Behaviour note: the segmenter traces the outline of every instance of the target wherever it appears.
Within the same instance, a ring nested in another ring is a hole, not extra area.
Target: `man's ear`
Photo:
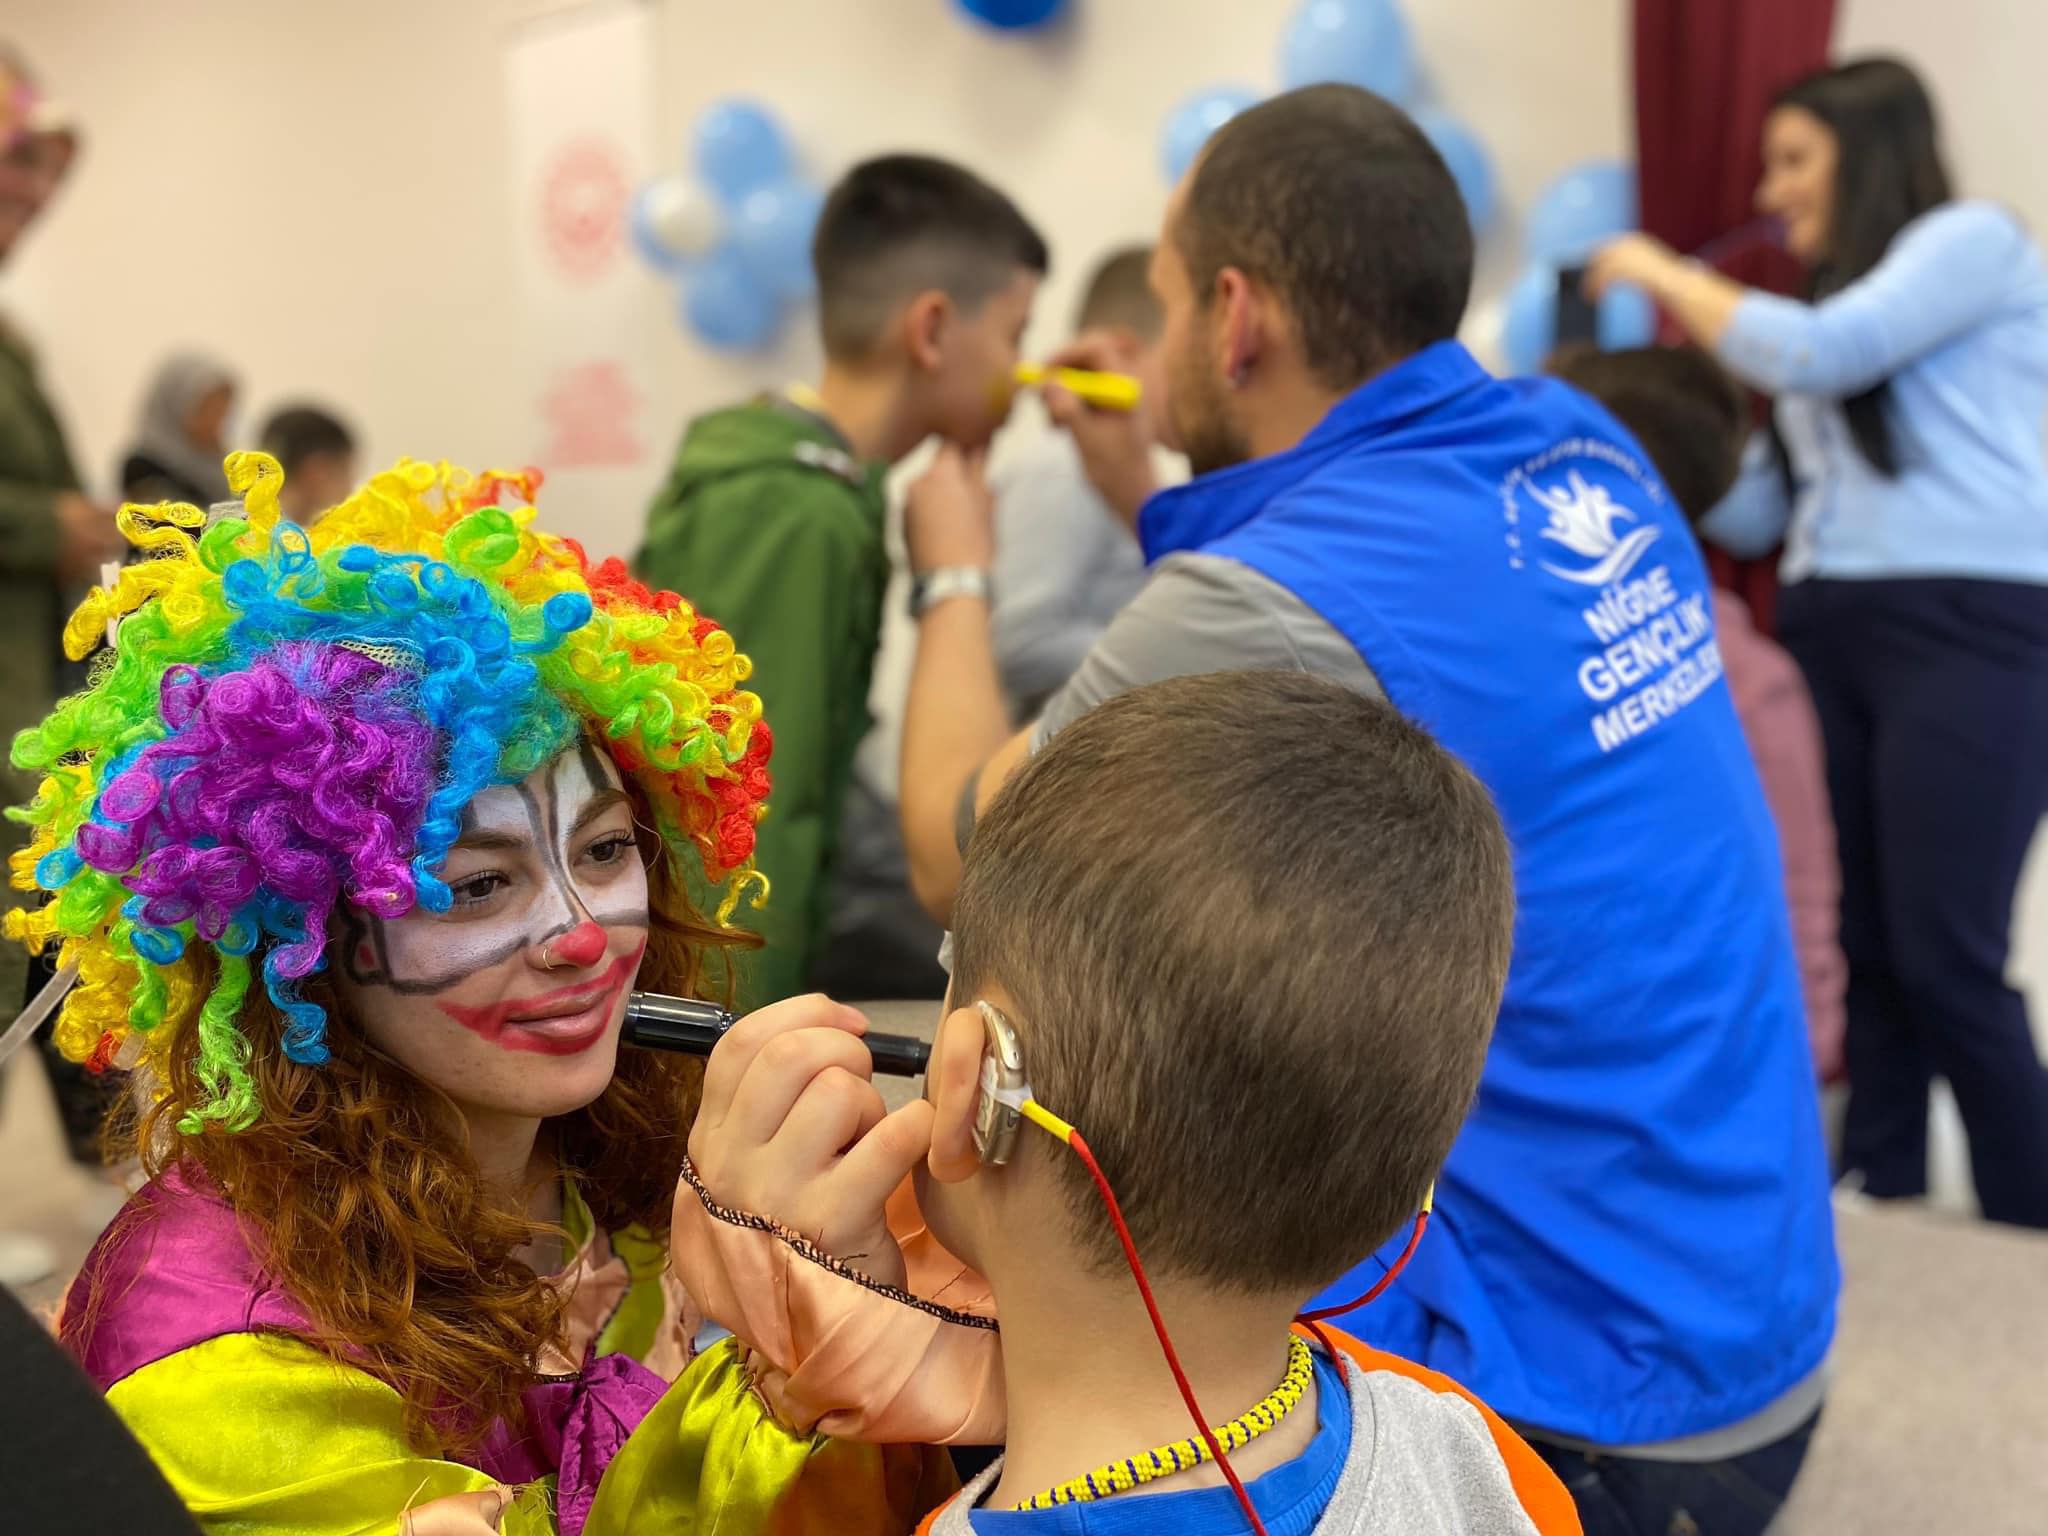
[[[986,1032],[979,1010],[970,1006],[952,1011],[940,1024],[927,1071],[926,1093],[936,1110],[927,1167],[934,1178],[945,1183],[965,1181],[982,1168],[974,1142],[973,1130]]]
[[[1225,379],[1234,387],[1242,384],[1258,361],[1268,341],[1263,331],[1270,318],[1260,295],[1244,272],[1234,267],[1225,267],[1218,273],[1211,306],[1217,317],[1218,361]]]
[[[953,318],[953,302],[942,290],[932,289],[920,293],[910,300],[901,315],[906,352],[913,366],[924,371],[935,371],[940,363],[946,330]]]

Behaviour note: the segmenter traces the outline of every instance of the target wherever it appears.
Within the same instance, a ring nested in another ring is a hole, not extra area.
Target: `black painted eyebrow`
[[[602,790],[587,803],[570,828],[568,836],[572,840],[588,826],[612,809],[622,804],[630,804],[629,798],[623,790],[614,787]]]
[[[457,848],[488,851],[518,851],[532,846],[531,839],[519,834],[480,829],[465,830],[453,846]]]

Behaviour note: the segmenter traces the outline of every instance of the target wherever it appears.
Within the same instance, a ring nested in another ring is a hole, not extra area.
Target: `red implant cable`
[[[1237,1498],[1256,1536],[1269,1535],[1242,1481],[1215,1436],[1207,1416],[1202,1411],[1171,1340],[1116,1197],[1081,1133],[1031,1100],[1022,1107],[1024,1113],[1065,1141],[1080,1159],[1098,1190],[1140,1293],[1153,1328],[1181,1396],[1200,1435]]]
[[[1430,1219],[1433,1201],[1433,1190],[1418,1213],[1409,1239],[1402,1252],[1385,1274],[1362,1295],[1348,1302],[1299,1314],[1297,1322],[1310,1325],[1362,1308],[1376,1299],[1392,1284],[1415,1253]]]

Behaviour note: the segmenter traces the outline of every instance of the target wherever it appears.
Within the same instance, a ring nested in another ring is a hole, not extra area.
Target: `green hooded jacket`
[[[42,719],[52,705],[61,622],[58,584],[59,534],[54,504],[61,493],[81,488],[60,424],[40,387],[31,353],[23,342],[0,324],[0,801],[9,806],[25,804],[35,793],[33,777],[12,769],[7,757],[15,734]],[[0,1017],[9,1017],[20,1002],[26,957],[16,944],[0,940]],[[0,902],[15,905],[26,899],[7,885],[4,858],[27,842],[27,829],[10,819],[0,821]]]
[[[751,1008],[799,993],[823,943],[840,819],[855,752],[870,723],[867,701],[889,568],[884,542],[884,466],[861,464],[828,422],[786,400],[771,397],[703,416],[689,426],[668,479],[651,507],[645,543],[635,560],[636,575],[653,586],[675,590],[727,629],[755,667],[747,686],[760,695],[774,739],[770,812],[760,826],[756,862],[772,883],[764,908],[741,915],[762,933],[766,946],[742,962],[742,1003]]]

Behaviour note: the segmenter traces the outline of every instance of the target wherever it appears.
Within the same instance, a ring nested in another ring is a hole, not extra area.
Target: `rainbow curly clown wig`
[[[260,985],[284,1018],[283,1054],[306,1066],[327,1061],[326,1012],[300,986],[324,965],[329,921],[343,902],[385,919],[451,902],[436,870],[458,835],[460,811],[483,787],[519,780],[586,731],[603,739],[671,848],[695,847],[726,924],[749,882],[756,823],[765,811],[770,736],[731,638],[674,593],[648,591],[614,558],[593,567],[577,543],[532,527],[536,473],[474,477],[449,467],[402,461],[304,531],[278,517],[279,466],[267,455],[235,454],[227,467],[245,514],[212,522],[191,506],[123,507],[118,524],[146,558],[88,597],[65,629],[66,653],[81,659],[120,621],[90,685],[13,742],[14,765],[44,775],[34,804],[8,813],[35,829],[11,871],[15,886],[55,893],[40,910],[8,912],[5,934],[78,970],[56,1030],[61,1049],[92,1066],[134,1066],[169,1036],[198,1030],[197,1068],[211,1096],[179,1128],[245,1128],[260,1112],[239,1017],[251,987]]]

